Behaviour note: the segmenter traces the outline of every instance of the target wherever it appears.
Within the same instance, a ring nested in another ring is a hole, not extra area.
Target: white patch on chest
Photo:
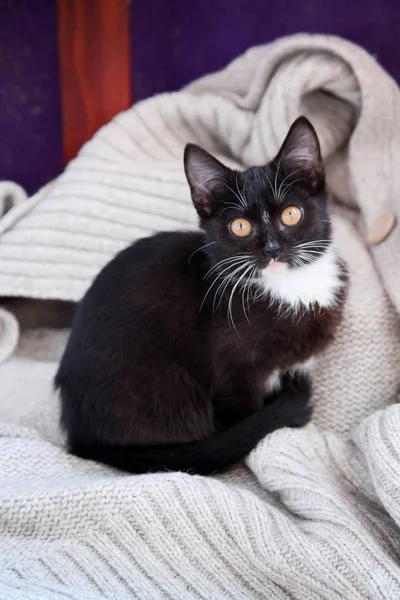
[[[330,307],[335,305],[338,292],[343,285],[340,279],[340,266],[333,249],[329,248],[323,255],[314,262],[299,268],[287,268],[277,271],[267,267],[261,271],[257,284],[262,288],[263,292],[281,304],[287,304],[296,311],[302,307],[310,308],[316,304],[323,308]]]
[[[310,372],[313,368],[316,362],[316,361],[315,357],[310,357],[307,361],[303,363],[299,363],[293,366],[291,370],[295,372],[300,372],[306,374]]]

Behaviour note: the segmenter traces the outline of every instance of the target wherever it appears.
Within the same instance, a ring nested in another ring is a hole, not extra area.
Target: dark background
[[[218,69],[252,45],[265,43],[281,36],[299,32],[328,33],[343,36],[363,46],[399,81],[400,77],[400,0],[277,0],[273,2],[266,0],[132,0],[130,7],[131,50],[132,56],[132,100],[136,101],[159,92],[176,90],[191,80],[207,72]],[[63,170],[61,113],[57,32],[57,8],[55,0],[0,0],[0,179],[10,179],[22,184],[31,193]]]

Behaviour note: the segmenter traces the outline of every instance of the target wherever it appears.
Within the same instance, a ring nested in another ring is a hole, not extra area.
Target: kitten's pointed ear
[[[193,203],[200,217],[210,217],[216,204],[215,193],[219,190],[223,191],[226,182],[231,171],[210,154],[195,144],[188,144],[185,149],[184,156],[184,166],[186,175],[191,191]]]
[[[292,125],[274,162],[284,171],[288,173],[295,171],[308,182],[315,191],[324,183],[324,172],[319,141],[314,128],[308,120],[302,116],[297,119]]]

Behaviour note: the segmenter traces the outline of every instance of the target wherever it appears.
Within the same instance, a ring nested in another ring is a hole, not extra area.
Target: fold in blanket
[[[400,214],[400,94],[396,85],[367,52],[337,37],[299,35],[249,50],[222,71],[199,80],[177,94],[163,94],[132,107],[98,132],[57,180],[34,197],[9,211],[0,221],[0,289],[2,295],[78,301],[104,263],[123,246],[154,231],[197,226],[182,168],[183,147],[189,141],[203,146],[233,166],[261,164],[274,156],[291,123],[301,113],[314,123],[321,141],[331,191],[335,240],[351,271],[351,287],[344,321],[337,340],[315,368],[315,429],[300,431],[281,430],[268,437],[248,458],[248,467],[238,467],[222,477],[206,479],[177,473],[134,477],[67,455],[58,428],[58,404],[50,386],[56,363],[42,360],[40,346],[49,333],[38,334],[33,355],[27,354],[24,339],[15,356],[0,366],[0,579],[0,597],[13,598],[240,598],[353,599],[400,598],[400,408],[394,404],[399,389],[400,327],[400,236],[396,221]]]
[[[19,324],[15,317],[8,311],[0,307],[0,363],[8,358],[13,353],[17,346],[19,335]]]

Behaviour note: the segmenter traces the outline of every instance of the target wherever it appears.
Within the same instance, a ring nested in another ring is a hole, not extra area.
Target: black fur
[[[276,159],[266,167],[249,169],[243,173],[232,172],[199,147],[188,146],[185,152],[185,168],[203,232],[170,232],[140,240],[120,253],[99,274],[78,307],[68,344],[56,377],[62,400],[62,421],[72,453],[136,473],[164,470],[185,470],[206,474],[220,470],[246,456],[266,434],[280,427],[305,425],[310,415],[308,378],[299,375],[283,378],[281,392],[273,399],[265,395],[265,381],[274,370],[286,371],[321,351],[331,342],[342,315],[345,289],[332,309],[313,308],[297,315],[281,313],[281,307],[270,299],[257,296],[257,288],[244,276],[243,283],[249,284],[244,293],[238,282],[243,270],[215,295],[220,284],[234,269],[219,261],[248,252],[253,265],[247,276],[254,276],[271,262],[271,250],[291,268],[297,268],[294,247],[297,242],[307,240],[315,242],[319,255],[325,251],[325,242],[330,239],[330,226],[318,141],[310,123],[300,118],[293,126]],[[298,226],[283,228],[280,218],[283,208],[291,205],[299,206],[303,216]],[[249,238],[238,238],[231,233],[230,224],[237,217],[247,218],[253,227]],[[243,191],[246,197],[246,209],[241,205]],[[303,143],[303,152],[291,152]]]
[[[94,459],[132,473],[142,473],[162,471],[184,471],[206,475],[215,473],[246,456],[265,435],[283,426],[300,427],[307,423],[311,415],[311,409],[308,403],[310,395],[309,383],[306,377],[296,373],[292,378],[285,376],[279,396],[260,409],[228,429],[196,441],[179,444],[144,446],[130,446],[78,443],[73,446],[74,453],[83,458]]]

